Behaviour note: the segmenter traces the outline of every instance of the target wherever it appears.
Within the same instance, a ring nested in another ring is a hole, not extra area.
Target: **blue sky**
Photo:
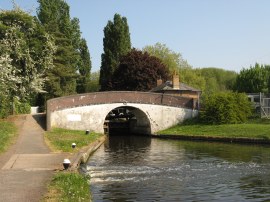
[[[247,68],[257,62],[261,64],[270,64],[270,17],[269,13],[270,5],[270,0],[68,0],[66,1],[70,6],[71,17],[79,17],[82,35],[87,41],[91,56],[92,66],[92,71],[96,71],[100,69],[101,55],[103,51],[103,30],[109,20],[112,20],[115,12],[127,18],[130,30],[132,46],[140,49],[147,45],[153,45],[158,42],[165,44],[172,50],[180,54],[194,67],[216,67],[239,72],[243,67]],[[25,10],[30,10],[35,15],[38,4],[35,0],[16,0],[16,3]],[[0,9],[11,9],[12,5],[11,0],[0,0]]]

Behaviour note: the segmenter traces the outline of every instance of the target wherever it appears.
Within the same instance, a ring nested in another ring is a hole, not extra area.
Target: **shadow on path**
[[[35,119],[35,120],[45,132],[46,128],[46,114],[42,113],[38,114],[35,114],[31,116]]]

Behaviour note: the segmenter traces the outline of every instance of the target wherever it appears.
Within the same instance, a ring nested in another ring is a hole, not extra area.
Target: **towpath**
[[[69,158],[71,154],[65,153],[52,153],[45,143],[43,134],[44,134],[45,114],[38,114],[36,115],[27,115],[16,117],[15,122],[19,129],[19,136],[16,143],[12,146],[9,149],[6,153],[0,155],[0,202],[13,202],[17,201],[24,202],[31,202],[40,201],[42,197],[47,191],[47,185],[52,178],[54,171],[63,169],[62,163],[64,158]]]

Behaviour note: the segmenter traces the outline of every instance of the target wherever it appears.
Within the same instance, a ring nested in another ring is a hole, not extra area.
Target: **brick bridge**
[[[101,92],[81,94],[47,100],[47,130],[49,130],[53,127],[57,127],[70,129],[87,130],[93,131],[101,133],[107,132],[108,128],[108,122],[112,129],[115,121],[120,129],[124,124],[128,129],[128,131],[132,133],[153,134],[160,130],[166,129],[198,114],[195,102],[192,98],[188,98],[173,96],[158,93],[121,91],[112,91],[108,92]]]

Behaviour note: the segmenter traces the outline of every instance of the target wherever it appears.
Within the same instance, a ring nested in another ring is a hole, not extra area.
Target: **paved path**
[[[17,142],[5,153],[0,156],[0,202],[14,202],[18,201],[23,202],[32,202],[39,201],[46,192],[47,185],[51,179],[55,170],[62,170],[63,168],[62,163],[64,158],[70,158],[70,154],[60,153],[51,153],[50,149],[46,145],[43,138],[45,117],[42,113],[34,116],[30,115],[20,116],[16,118],[15,122],[19,129],[19,136]]]

